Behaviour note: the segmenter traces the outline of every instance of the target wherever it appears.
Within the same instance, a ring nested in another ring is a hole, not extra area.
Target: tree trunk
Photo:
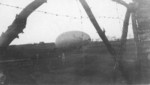
[[[142,84],[146,84],[150,83],[150,0],[134,0],[134,2],[137,6],[137,7],[133,14],[135,16],[131,16],[136,20],[134,22],[135,24],[137,20],[137,22],[136,27],[137,25],[135,36],[137,36],[135,42],[136,40],[137,50],[137,58],[138,62],[137,64],[139,68],[138,70],[140,71],[137,71],[139,75],[138,77],[139,77],[137,81],[137,82]]]

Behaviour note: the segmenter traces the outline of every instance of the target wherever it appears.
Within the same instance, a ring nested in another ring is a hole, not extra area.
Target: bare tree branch
[[[121,41],[120,45],[119,52],[117,56],[119,57],[117,57],[118,59],[118,65],[119,63],[118,68],[122,73],[123,78],[124,77],[128,84],[131,84],[132,82],[130,79],[129,74],[125,71],[128,70],[124,68],[123,58],[121,57],[123,57],[123,53],[124,53],[126,49],[126,45],[127,37],[128,29],[129,21],[131,13],[130,9],[127,9],[127,11],[125,15],[125,18],[123,24],[123,29],[121,39],[120,43]]]
[[[89,17],[92,24],[93,24],[99,35],[103,41],[104,43],[111,55],[113,55],[113,58],[116,62],[116,56],[115,58],[116,53],[114,49],[111,45],[106,36],[105,33],[101,28],[95,18],[90,8],[85,0],[80,0],[81,3],[86,12]]]
[[[36,0],[34,1],[28,5],[25,9],[23,9],[19,15],[16,15],[16,17],[12,24],[12,25],[9,26],[5,33],[2,33],[1,37],[0,38],[0,47],[4,48],[8,46],[15,38],[18,38],[18,34],[23,32],[23,28],[24,29],[26,24],[27,18],[32,12],[44,3],[47,1],[45,0]]]
[[[121,42],[120,46],[119,55],[122,55],[124,50],[125,50],[125,45],[127,37],[128,29],[129,21],[131,12],[128,8],[127,10],[123,24],[123,29],[121,38]]]

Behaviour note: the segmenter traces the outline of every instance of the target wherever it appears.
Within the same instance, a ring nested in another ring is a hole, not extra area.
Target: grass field
[[[125,81],[122,77],[119,71],[117,74],[117,82],[115,83],[111,80],[113,80],[114,62],[112,57],[108,52],[106,48],[102,42],[94,42],[89,45],[88,46],[70,51],[65,51],[65,59],[60,56],[62,53],[61,51],[54,48],[47,47],[48,45],[46,44],[41,46],[27,45],[13,46],[9,47],[8,53],[6,58],[4,59],[29,59],[21,62],[5,63],[6,74],[8,74],[8,83],[11,85],[17,84],[38,85],[126,85]],[[131,75],[131,79],[133,74],[134,76],[134,61],[136,60],[135,51],[135,46],[133,40],[129,40],[127,44],[127,49],[124,55],[123,60],[125,66],[126,66],[127,70]],[[112,42],[116,50],[119,42]]]

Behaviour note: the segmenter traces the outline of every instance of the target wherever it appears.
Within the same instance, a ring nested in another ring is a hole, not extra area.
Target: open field
[[[72,50],[65,51],[65,58],[62,58],[61,54],[63,54],[61,50],[55,48],[54,44],[35,44],[31,45],[27,44],[28,45],[11,46],[8,48],[8,52],[6,58],[5,56],[4,60],[13,59],[25,59],[25,60],[14,62],[4,63],[4,65],[5,71],[8,77],[8,81],[7,81],[10,85],[14,85],[19,84],[19,85],[23,84],[28,85],[62,85],[126,85],[126,84],[119,71],[117,74],[117,83],[114,84],[112,80],[113,80],[114,62],[112,57],[108,52],[106,48],[102,42],[92,42],[90,45],[80,48]],[[131,76],[133,79],[132,75],[134,75],[134,68],[136,58],[135,54],[136,54],[135,50],[135,46],[133,40],[129,40],[127,44],[127,49],[124,55],[123,62],[127,69],[127,71]],[[112,43],[115,48],[116,50],[119,42],[115,42],[113,41]]]

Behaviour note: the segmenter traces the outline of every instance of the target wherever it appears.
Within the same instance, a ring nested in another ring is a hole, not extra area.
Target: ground
[[[20,47],[18,46],[14,48],[10,48],[8,56],[10,56],[5,59],[13,59],[15,56],[15,59],[29,58],[28,60],[19,62],[7,63],[5,64],[6,72],[8,76],[7,78],[9,85],[38,85],[126,85],[126,83],[121,74],[118,70],[117,75],[117,82],[115,83],[113,82],[114,68],[114,61],[112,57],[108,52],[106,48],[103,43],[95,42],[85,47],[69,51],[65,51],[65,59],[62,59],[62,51],[55,49],[43,49],[44,47],[37,50],[37,48],[25,45],[25,47]],[[133,41],[129,41],[127,44],[127,51],[125,51],[124,58],[124,62],[126,66],[127,70],[131,75],[130,77],[131,79],[133,74],[134,76],[134,68],[131,68],[135,65],[134,61],[136,60],[135,54],[135,49]],[[119,42],[113,42],[113,46],[114,46],[116,50]],[[14,52],[14,49],[18,50]]]

